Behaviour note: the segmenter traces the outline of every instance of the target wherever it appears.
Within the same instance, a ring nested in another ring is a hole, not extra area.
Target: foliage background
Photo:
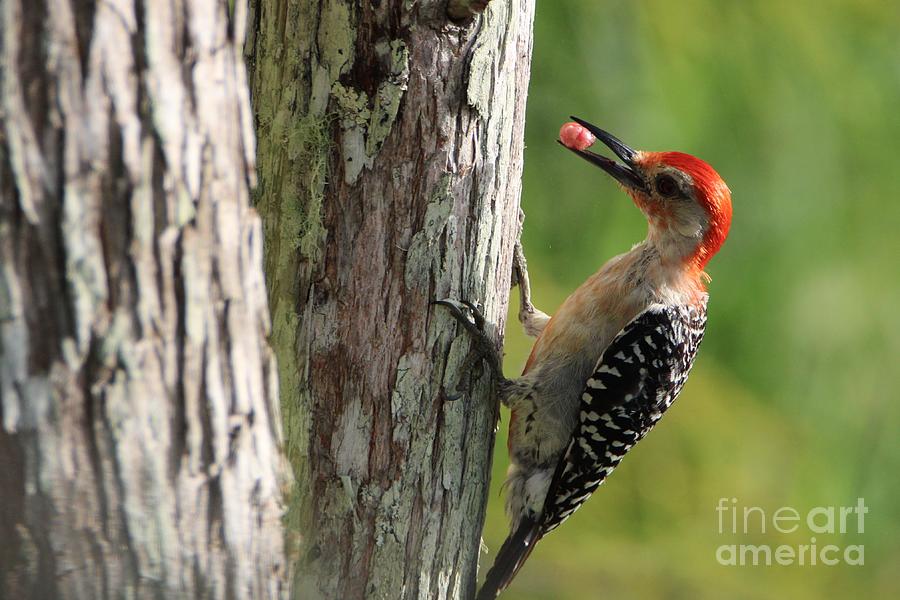
[[[671,412],[579,513],[540,543],[506,597],[523,599],[786,598],[900,597],[900,501],[900,402],[900,278],[898,274],[900,206],[900,2],[819,0],[724,2],[697,0],[639,2],[571,0],[538,3],[532,80],[528,107],[524,207],[527,216],[524,239],[538,306],[551,313],[573,289],[609,257],[626,250],[646,233],[641,215],[603,173],[564,151],[554,142],[559,127],[572,113],[599,124],[637,148],[687,151],[712,162],[733,190],[735,211],[730,239],[711,265],[710,325],[694,374]],[[794,535],[767,533],[719,534],[715,507],[721,497],[738,499],[738,506],[760,506],[770,514],[785,504],[803,512],[817,506],[852,505],[862,496],[869,507],[864,534],[816,536],[817,544],[865,544],[865,566],[720,566],[714,555],[719,544],[809,544],[812,533],[804,526]],[[506,466],[505,413],[498,438],[485,542],[492,551],[482,561],[488,565],[507,531],[500,490]],[[511,314],[506,350],[506,373],[520,372],[530,347]]]

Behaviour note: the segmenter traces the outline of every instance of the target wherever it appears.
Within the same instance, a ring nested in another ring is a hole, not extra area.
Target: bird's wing
[[[558,526],[580,507],[618,464],[627,451],[648,432],[672,403],[686,381],[706,325],[706,298],[700,304],[676,306],[652,305],[625,326],[602,354],[592,375],[583,388],[580,404],[579,419],[571,441],[557,466],[546,497],[540,521],[541,536]]]

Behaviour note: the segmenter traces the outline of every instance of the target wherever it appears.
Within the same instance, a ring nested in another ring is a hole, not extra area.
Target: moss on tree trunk
[[[474,588],[497,411],[487,374],[478,372],[464,398],[449,402],[442,390],[455,387],[470,344],[447,313],[428,303],[449,296],[481,302],[498,344],[502,336],[518,220],[525,104],[530,61],[533,2],[492,1],[482,15],[458,25],[447,16],[447,1],[254,0],[247,50],[259,143],[259,185],[255,198],[265,229],[267,278],[288,451],[297,482],[289,519],[299,598],[466,598]]]

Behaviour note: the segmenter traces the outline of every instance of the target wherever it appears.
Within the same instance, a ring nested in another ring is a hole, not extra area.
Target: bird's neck
[[[634,247],[630,253],[634,256],[631,262],[633,268],[641,271],[645,286],[650,289],[651,293],[674,302],[692,302],[707,292],[704,283],[706,275],[693,259],[695,244],[690,244],[670,236],[653,237],[649,235],[646,240]]]

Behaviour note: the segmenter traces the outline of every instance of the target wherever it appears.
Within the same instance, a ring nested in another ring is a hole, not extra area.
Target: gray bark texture
[[[282,469],[276,366],[266,339],[270,326],[263,278],[262,224],[248,202],[254,167],[254,139],[242,45],[246,19],[246,5],[218,0],[1,0],[0,9],[0,395],[0,598],[283,598],[288,578],[283,548],[281,495],[288,469]]]
[[[296,565],[295,598],[469,598],[474,590],[497,413],[489,372],[467,362],[471,340],[444,309],[429,303],[448,296],[482,304],[490,334],[500,345],[509,296],[513,247],[518,234],[525,103],[531,56],[533,1],[454,2],[454,19],[448,13],[448,0],[253,0],[247,52],[259,145],[259,184],[255,198],[265,226],[267,283],[273,319],[273,344],[278,357],[287,451],[297,483],[289,512],[289,554]],[[458,401],[446,398],[459,384],[466,393]]]

